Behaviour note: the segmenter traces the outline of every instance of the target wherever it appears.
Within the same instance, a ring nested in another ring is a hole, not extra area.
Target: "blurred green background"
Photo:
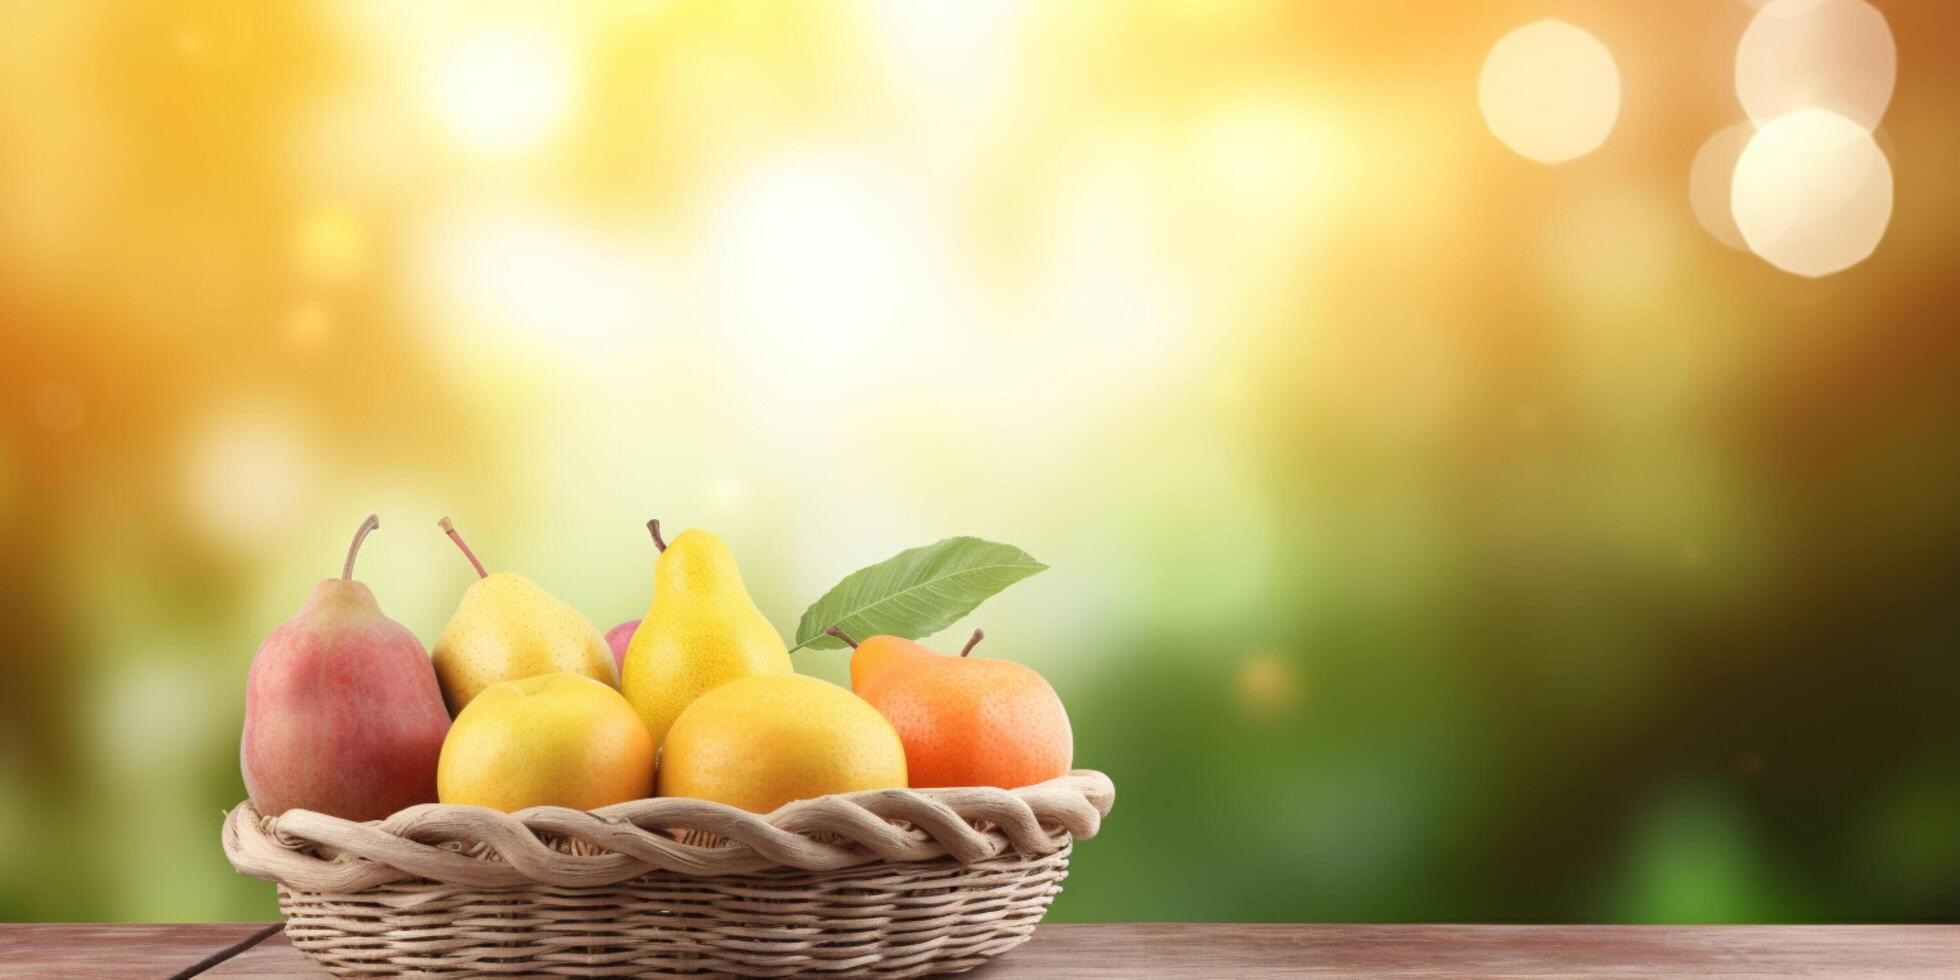
[[[382,516],[359,567],[389,613],[431,643],[472,575],[434,524],[452,514],[490,566],[525,573],[605,626],[641,615],[651,586],[647,517],[725,536],[761,606],[783,630],[840,575],[906,547],[965,532],[1017,544],[1053,566],[953,628],[1045,673],[1071,708],[1079,763],[1111,773],[1120,797],[1103,835],[1080,848],[1056,920],[1951,920],[1960,917],[1960,361],[1953,260],[1960,242],[1960,13],[1941,1],[1883,3],[1898,75],[1877,133],[1897,201],[1875,254],[1835,276],[1803,278],[1736,247],[1722,167],[1700,214],[1689,176],[1706,139],[1746,119],[1735,85],[1738,44],[1760,5],[1731,0],[1612,2],[633,2],[567,4],[33,3],[0,3],[0,919],[267,919],[273,887],[232,873],[217,845],[221,813],[244,796],[235,757],[245,673],[258,641],[331,574],[362,515]],[[1554,167],[1512,153],[1479,110],[1479,73],[1500,36],[1547,15],[1583,28],[1610,51],[1621,89],[1605,143]],[[844,680],[842,653],[800,653],[804,671]]]

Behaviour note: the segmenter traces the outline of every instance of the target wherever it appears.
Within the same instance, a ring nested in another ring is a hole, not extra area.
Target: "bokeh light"
[[[208,680],[182,651],[149,649],[132,653],[127,662],[108,678],[95,704],[100,716],[89,719],[89,729],[103,741],[102,756],[115,764],[107,775],[119,780],[140,780],[144,778],[182,778],[186,760],[195,757],[196,741],[213,735],[214,714],[206,710]]]
[[[295,231],[292,247],[295,265],[301,276],[327,285],[344,283],[362,272],[369,258],[368,234],[358,214],[348,207],[337,205],[317,207],[305,215]]]
[[[1732,199],[1736,164],[1755,131],[1754,124],[1743,122],[1723,128],[1704,141],[1694,158],[1689,175],[1689,201],[1698,222],[1714,238],[1733,249],[1748,251],[1749,247],[1735,221]]]
[[[708,273],[735,324],[748,329],[752,342],[745,351],[766,356],[772,350],[816,364],[864,353],[866,343],[931,312],[921,305],[933,292],[941,254],[928,218],[929,203],[898,174],[871,159],[822,150],[798,151],[736,177],[715,208],[706,236]]]
[[[1889,161],[1862,125],[1828,110],[1811,107],[1765,123],[1748,142],[1735,167],[1732,193],[1735,222],[1753,252],[1786,271],[1814,277],[1838,272],[1867,259],[1884,236],[1893,208],[1893,180]]]
[[[1245,285],[1256,287],[1260,273],[1291,268],[1315,240],[1325,241],[1329,206],[1354,179],[1353,145],[1347,126],[1327,109],[1300,97],[1286,99],[1259,94],[1237,100],[1202,121],[1190,143],[1193,192],[1214,219],[1219,262],[1231,264]]]
[[[432,66],[427,85],[438,120],[464,147],[490,155],[508,154],[534,147],[562,125],[570,109],[576,81],[568,51],[540,25],[492,25],[469,31],[442,50]]]
[[[1826,108],[1871,130],[1877,127],[1891,99],[1898,67],[1895,43],[1884,15],[1865,0],[1777,0],[1762,7],[1753,17],[1737,48],[1734,73],[1736,92],[1751,119],[1760,126],[1803,108]]]
[[[446,327],[439,350],[444,356],[469,357],[491,337],[529,358],[548,353],[588,366],[617,359],[623,351],[648,349],[670,325],[674,302],[666,285],[662,261],[643,244],[550,216],[504,210],[456,214],[431,224],[415,245],[418,276],[426,291],[417,298],[431,321]]]
[[[1262,651],[1246,658],[1240,663],[1236,675],[1236,695],[1242,709],[1248,716],[1255,718],[1275,718],[1297,710],[1303,695],[1303,686],[1299,669],[1293,661],[1278,652]]]
[[[188,514],[197,528],[210,541],[245,554],[260,555],[280,549],[293,526],[293,518],[309,506],[318,481],[317,462],[305,438],[283,410],[253,402],[215,412],[191,437],[183,451],[183,491]]]
[[[1621,98],[1619,71],[1610,51],[1590,33],[1569,23],[1548,19],[1521,26],[1498,40],[1486,58],[1479,81],[1479,105],[1492,132],[1509,147],[1526,158],[1545,163],[1559,163],[1580,157],[1599,147],[1610,134],[1619,115]]]

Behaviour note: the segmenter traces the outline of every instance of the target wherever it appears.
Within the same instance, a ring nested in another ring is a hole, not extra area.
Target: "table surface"
[[[1041,927],[1030,942],[967,976],[981,979],[1079,977],[1260,978],[1279,977],[1769,977],[1960,978],[1960,926],[1512,926],[1434,925],[1058,924]],[[287,943],[275,923],[192,925],[0,924],[0,977],[318,977],[326,975]]]

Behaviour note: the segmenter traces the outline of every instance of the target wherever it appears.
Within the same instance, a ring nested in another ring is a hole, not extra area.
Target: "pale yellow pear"
[[[602,634],[588,618],[526,578],[508,572],[488,574],[445,518],[442,525],[477,569],[480,578],[469,587],[430,654],[450,713],[458,713],[488,686],[503,682],[557,672],[582,675],[609,685],[617,685],[613,659]]]
[[[663,548],[655,566],[654,593],[649,610],[631,640],[624,661],[622,692],[640,715],[658,748],[678,716],[700,696],[731,681],[757,675],[793,673],[785,642],[750,599],[728,546],[714,534],[697,529],[684,532]],[[660,542],[657,522],[652,523],[656,543]]]

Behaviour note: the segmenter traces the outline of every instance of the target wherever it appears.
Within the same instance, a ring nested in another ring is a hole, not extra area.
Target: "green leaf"
[[[915,640],[939,631],[974,610],[983,600],[1048,567],[1014,546],[963,536],[908,550],[848,575],[803,613],[791,650],[842,648],[844,644],[824,631],[835,626],[857,639],[886,634]]]

